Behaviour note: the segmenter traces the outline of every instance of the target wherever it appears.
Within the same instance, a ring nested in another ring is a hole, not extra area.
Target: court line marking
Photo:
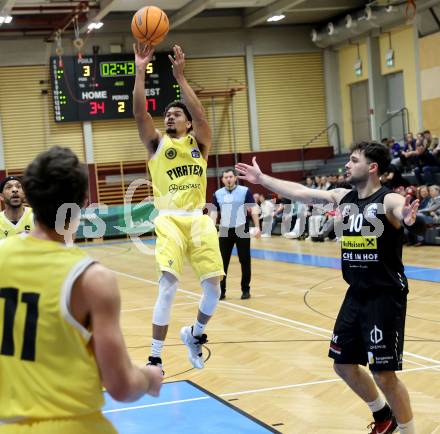
[[[278,386],[234,392],[223,393],[216,396],[223,398],[231,396],[236,396],[257,393],[291,389],[316,385],[340,382],[344,381],[338,377],[334,379],[330,379],[307,382],[290,384],[291,385]],[[209,396],[204,396],[202,397],[192,398],[180,400],[176,400],[159,403],[148,404],[130,407],[125,407],[118,409],[106,410],[102,412],[106,414],[109,413],[122,412],[153,407],[178,404],[183,403],[208,399],[214,399]],[[402,370],[400,373],[404,373],[415,372],[440,368],[440,364],[432,366],[426,366]]]
[[[318,330],[327,333],[331,335],[333,331],[309,324],[283,317],[254,309],[244,306],[238,305],[228,302],[222,301],[218,306],[227,306],[236,308],[231,310],[235,310],[242,313],[240,310],[248,311],[257,314],[302,326],[312,329],[307,331],[303,329],[299,329],[308,333],[322,337],[324,336],[314,332],[311,330]],[[159,283],[157,282],[112,269],[115,273],[137,280],[156,285]],[[440,364],[440,361],[410,352],[404,351],[403,354],[408,355],[421,360],[428,361],[435,364]],[[180,288],[177,291],[200,298],[200,294]],[[256,318],[263,319],[268,319],[261,316],[255,315]],[[324,337],[329,338],[326,334]],[[249,314],[249,316],[255,316],[250,314]],[[294,326],[289,328],[295,328]],[[283,323],[278,323],[284,325]]]
[[[136,311],[149,310],[154,308],[154,304],[153,306],[149,306],[138,308],[126,309],[122,309],[121,312],[131,312]],[[186,302],[173,304],[173,308],[175,306],[190,305],[194,304],[198,304],[199,303],[195,301],[193,302]]]

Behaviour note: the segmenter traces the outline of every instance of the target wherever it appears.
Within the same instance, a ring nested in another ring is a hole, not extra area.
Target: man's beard
[[[177,132],[176,128],[167,128],[166,131],[167,134],[177,134]]]
[[[366,183],[368,180],[368,175],[363,175],[365,176],[360,175],[356,176],[351,175],[351,178],[344,180],[354,186],[358,186],[357,185]]]
[[[5,204],[11,208],[19,208],[21,207],[23,203],[21,199],[18,204],[16,203],[12,203],[11,199],[6,199],[5,197]]]

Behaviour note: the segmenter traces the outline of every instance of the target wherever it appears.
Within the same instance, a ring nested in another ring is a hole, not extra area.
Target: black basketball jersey
[[[341,252],[342,273],[345,280],[352,289],[364,291],[389,290],[396,290],[407,291],[407,282],[402,261],[403,228],[396,229],[388,220],[384,211],[384,197],[391,192],[388,188],[383,187],[367,198],[359,199],[357,190],[352,190],[341,200],[339,208],[341,212],[342,223]]]

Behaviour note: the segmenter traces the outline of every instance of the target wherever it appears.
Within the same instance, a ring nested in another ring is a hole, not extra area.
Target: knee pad
[[[172,305],[177,289],[178,285],[178,281],[176,277],[170,273],[164,272],[161,277],[159,281],[159,292],[154,309],[153,314],[153,324],[160,326],[168,325],[170,320],[171,310]]]
[[[203,295],[199,305],[199,308],[202,313],[209,316],[212,316],[219,301],[220,291],[220,277],[212,277],[214,278],[209,278],[202,281],[201,284],[203,291]]]

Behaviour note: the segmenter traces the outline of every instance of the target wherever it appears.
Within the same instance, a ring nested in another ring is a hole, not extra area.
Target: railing
[[[325,133],[327,133],[327,137],[329,135],[329,131],[333,129],[335,130],[337,138],[337,155],[341,155],[341,147],[340,132],[339,125],[336,123],[332,123],[325,128],[321,131],[319,132],[311,139],[301,147],[302,174],[303,178],[305,175],[305,149],[318,139]]]
[[[409,112],[407,108],[403,106],[403,108],[399,110],[394,113],[383,122],[381,123],[379,127],[379,131],[380,139],[384,138],[383,131],[383,127],[388,124],[395,118],[400,115],[402,122],[402,139],[406,138],[405,137],[405,135],[409,130]],[[401,138],[397,137],[396,137],[397,142]]]

